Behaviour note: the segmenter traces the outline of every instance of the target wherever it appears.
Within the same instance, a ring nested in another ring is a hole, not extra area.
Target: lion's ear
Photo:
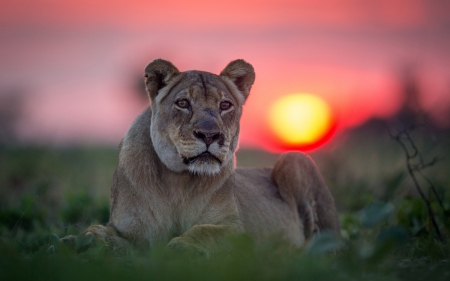
[[[239,59],[229,63],[226,67],[221,73],[220,75],[229,78],[237,87],[241,91],[245,98],[247,98],[255,79],[254,67],[250,64],[241,59]]]
[[[145,69],[145,81],[146,89],[148,93],[151,100],[155,98],[159,90],[166,86],[169,81],[174,77],[179,74],[179,71],[171,62],[160,59],[156,59],[147,65]]]

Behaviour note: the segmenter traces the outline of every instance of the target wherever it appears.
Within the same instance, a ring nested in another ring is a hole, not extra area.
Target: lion
[[[181,72],[169,61],[158,59],[148,64],[145,70],[145,86],[151,102],[149,107],[137,117],[119,145],[119,159],[113,178],[110,200],[110,218],[108,224],[90,226],[84,233],[114,248],[127,247],[146,249],[163,242],[167,247],[179,249],[193,249],[208,256],[225,236],[235,233],[247,233],[257,241],[275,236],[280,237],[293,246],[300,247],[318,231],[332,231],[338,234],[340,227],[334,200],[315,164],[308,156],[299,152],[283,153],[272,168],[235,168],[235,152],[238,146],[242,107],[248,96],[255,79],[254,67],[243,60],[236,60],[229,63],[219,75],[201,71],[189,71]]]

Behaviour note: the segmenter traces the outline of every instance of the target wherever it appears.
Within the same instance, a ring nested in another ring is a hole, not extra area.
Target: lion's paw
[[[78,252],[84,252],[95,245],[100,243],[107,246],[106,239],[106,234],[104,230],[103,231],[104,226],[99,225],[95,225],[89,227],[85,232],[77,236],[73,235],[69,235],[59,239],[58,243],[51,243],[53,244],[49,250],[50,251],[55,251],[55,245],[62,244],[69,248]]]
[[[77,236],[73,235],[69,235],[60,239],[59,241],[63,244],[69,247],[70,248],[75,249],[76,245],[76,242]]]
[[[85,232],[86,233],[81,234],[77,236],[71,235],[66,236],[60,239],[61,243],[69,248],[78,252],[83,252],[87,250],[91,247],[96,243],[96,239],[95,239],[93,234]]]
[[[208,258],[209,256],[209,252],[203,247],[194,243],[188,241],[182,237],[175,237],[167,244],[167,248],[176,252],[189,253],[191,253],[195,255]]]

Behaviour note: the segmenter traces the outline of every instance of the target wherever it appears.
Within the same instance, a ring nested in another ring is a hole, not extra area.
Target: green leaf
[[[60,238],[55,233],[51,233],[49,236],[49,244],[55,246],[59,245],[60,244],[61,244]]]
[[[76,250],[79,250],[86,249],[92,244],[94,236],[91,234],[86,235],[84,232],[76,237]]]
[[[343,246],[343,244],[341,240],[335,233],[329,232],[323,232],[314,236],[312,240],[307,247],[306,252],[307,254],[314,255],[318,255],[323,254],[337,250]]]
[[[408,237],[408,232],[403,227],[399,226],[395,226],[388,229],[381,230],[377,237],[377,242],[380,243],[393,243],[397,245],[400,245],[405,243]]]
[[[375,202],[368,205],[361,211],[360,215],[360,219],[362,226],[369,228],[371,228],[375,226],[380,223],[380,222],[385,220],[391,215],[394,210],[394,206],[392,204],[386,203]]]

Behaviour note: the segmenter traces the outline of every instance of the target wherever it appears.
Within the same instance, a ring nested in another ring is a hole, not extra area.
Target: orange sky
[[[151,1],[131,0],[127,1],[71,0],[2,1],[0,12],[0,96],[11,89],[19,88],[29,95],[25,102],[26,114],[21,122],[20,133],[24,140],[57,143],[85,142],[117,144],[131,122],[144,106],[133,95],[135,77],[139,75],[148,62],[159,57],[171,60],[180,70],[197,69],[219,73],[229,61],[240,57],[254,65],[256,72],[256,81],[244,110],[242,122],[241,146],[264,147],[263,138],[267,132],[267,110],[279,96],[300,92],[308,92],[324,98],[331,106],[337,118],[337,131],[355,126],[374,116],[386,117],[396,112],[401,102],[399,78],[401,69],[407,65],[415,65],[421,86],[427,93],[423,98],[423,105],[430,108],[439,101],[449,100],[450,62],[450,35],[449,2],[444,0],[380,0],[362,1],[358,0],[258,1]]]

